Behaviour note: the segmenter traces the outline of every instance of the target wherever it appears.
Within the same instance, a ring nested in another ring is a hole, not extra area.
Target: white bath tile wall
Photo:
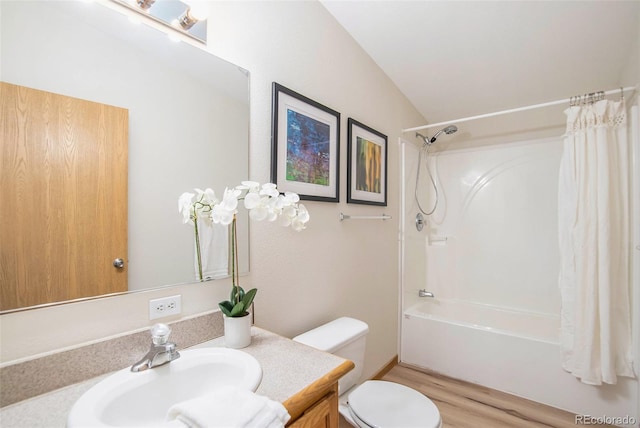
[[[416,215],[419,211],[414,197],[415,181],[418,164],[418,146],[412,142],[401,140],[400,147],[400,169],[403,175],[402,179],[405,184],[403,189],[401,205],[402,209],[401,234],[402,243],[401,266],[403,289],[402,301],[403,307],[409,307],[418,302],[418,289],[426,289],[426,266],[424,262],[426,255],[426,233],[417,231],[415,225]],[[429,195],[427,194],[424,200],[428,201]],[[426,174],[423,170],[420,174]]]
[[[427,251],[427,285],[438,297],[465,300],[523,311],[558,314],[560,302],[557,286],[558,263],[557,224],[557,174],[562,146],[559,138],[442,152],[430,159],[432,168],[439,181],[440,202],[434,215],[430,218]]]

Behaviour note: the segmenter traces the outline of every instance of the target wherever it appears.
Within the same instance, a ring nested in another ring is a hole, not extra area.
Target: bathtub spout
[[[426,289],[420,289],[419,292],[419,297],[428,297],[433,298],[435,297],[433,293],[425,290]]]

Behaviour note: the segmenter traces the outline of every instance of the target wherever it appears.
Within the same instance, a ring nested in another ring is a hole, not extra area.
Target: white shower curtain
[[[633,377],[631,345],[629,249],[630,242],[629,205],[629,163],[625,106],[623,100],[617,102],[602,100],[590,105],[571,107],[565,111],[567,122],[560,172],[558,200],[559,206],[560,273],[559,282],[562,301],[561,320],[561,337],[563,368],[587,384],[599,385],[603,383],[615,384],[619,375]]]

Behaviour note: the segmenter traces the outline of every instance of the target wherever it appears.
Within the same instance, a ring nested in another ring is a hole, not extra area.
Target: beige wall
[[[397,353],[398,307],[398,225],[399,202],[398,139],[401,129],[425,122],[389,80],[322,6],[316,2],[216,2],[210,36],[212,49],[221,56],[251,71],[251,116],[250,169],[253,180],[264,181],[270,179],[271,83],[275,81],[341,112],[341,134],[340,203],[306,202],[312,217],[308,229],[299,234],[272,224],[254,224],[251,231],[252,285],[260,289],[256,306],[257,324],[289,337],[340,316],[351,316],[364,320],[370,327],[365,373],[369,375],[386,363]],[[377,207],[346,204],[347,117],[352,117],[387,135],[389,152],[388,165],[388,207]],[[390,221],[339,221],[339,212],[372,215],[386,213],[395,217]]]
[[[621,73],[620,85],[625,86],[635,86],[640,84],[640,25],[637,26],[636,36],[629,52],[627,64]],[[639,9],[637,19],[640,24],[640,11]]]
[[[251,230],[251,272],[242,285],[260,288],[256,303],[256,321],[259,326],[290,337],[339,316],[352,316],[363,320],[370,325],[365,375],[370,376],[397,353],[398,307],[398,227],[399,201],[398,138],[402,128],[423,124],[424,120],[371,60],[318,2],[213,2],[208,50],[248,70],[251,75],[250,178],[262,182],[270,180],[271,85],[274,81],[341,112],[340,203],[306,202],[312,217],[307,229],[300,234],[271,223],[253,224]],[[183,293],[183,317],[216,308],[218,301],[228,294],[228,281],[219,281],[204,287],[191,285],[1,316],[3,363],[148,326],[148,300],[159,296]],[[388,207],[377,207],[346,204],[347,117],[351,117],[388,135]],[[338,221],[339,212],[365,215],[390,214],[394,219],[385,221]]]

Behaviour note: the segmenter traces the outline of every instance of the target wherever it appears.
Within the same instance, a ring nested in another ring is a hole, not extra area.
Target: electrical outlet
[[[181,312],[181,295],[175,295],[175,296],[153,299],[149,301],[149,320],[180,314]]]

